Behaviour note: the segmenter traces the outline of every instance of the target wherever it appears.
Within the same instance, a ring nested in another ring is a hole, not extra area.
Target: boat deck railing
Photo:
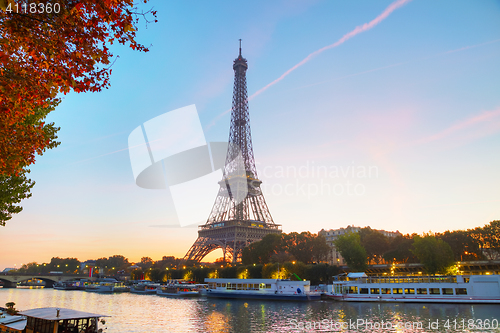
[[[457,276],[406,276],[404,277],[365,277],[354,279],[347,278],[337,281],[345,281],[369,284],[392,283],[402,284],[403,283],[457,283]],[[469,282],[468,278],[464,277],[464,282]]]

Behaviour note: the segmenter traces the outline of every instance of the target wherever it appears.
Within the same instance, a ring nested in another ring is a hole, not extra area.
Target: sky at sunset
[[[156,261],[166,254],[182,258],[197,238],[196,227],[180,227],[170,190],[142,189],[135,184],[128,151],[128,135],[138,126],[169,111],[195,104],[207,142],[228,140],[233,81],[232,61],[238,56],[238,39],[242,39],[243,56],[248,60],[247,82],[254,154],[266,201],[274,220],[286,232],[318,231],[351,225],[411,233],[475,228],[500,217],[500,2],[494,0],[472,1],[403,1],[174,1],[151,0],[144,8],[158,10],[158,24],[139,24],[138,41],[150,47],[150,53],[139,53],[120,45],[111,46],[115,56],[110,88],[99,93],[62,95],[62,103],[47,119],[60,127],[60,146],[38,158],[29,175],[36,183],[31,198],[22,202],[24,210],[0,229],[0,270],[33,261],[46,263],[53,257],[75,257],[82,261],[120,254],[134,262],[147,255]],[[212,260],[223,255],[220,249],[206,258]]]

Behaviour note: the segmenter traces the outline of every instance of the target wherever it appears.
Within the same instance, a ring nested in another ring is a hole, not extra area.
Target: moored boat
[[[22,311],[15,315],[6,317],[0,320],[0,332],[8,332],[31,333],[62,332],[78,332],[93,333],[102,332],[102,329],[99,329],[99,318],[106,317],[106,315],[91,313],[69,309],[52,307],[50,308],[40,308]]]
[[[142,294],[155,294],[157,293],[157,289],[160,285],[156,283],[152,283],[151,281],[147,282],[143,282],[135,284],[130,287],[130,291],[131,293]]]
[[[196,284],[188,283],[169,283],[165,285],[158,286],[156,291],[157,295],[161,296],[174,297],[195,297],[200,296],[200,292]]]
[[[362,273],[348,273],[346,281],[333,282],[326,294],[329,298],[340,301],[385,302],[418,302],[441,303],[500,303],[500,275],[468,275],[446,276],[395,276],[369,277]]]
[[[215,278],[217,279],[206,278],[205,280],[208,284],[207,297],[243,299],[289,300],[292,301],[302,301],[319,300],[321,296],[320,293],[310,292],[310,281],[296,281],[277,279],[235,279]]]
[[[78,288],[78,284],[77,286],[78,281],[62,281],[60,282],[54,283],[53,288],[57,290],[77,290]]]
[[[122,282],[117,281],[116,279],[106,278],[98,282],[86,285],[85,290],[86,291],[102,293],[127,292],[131,289]]]

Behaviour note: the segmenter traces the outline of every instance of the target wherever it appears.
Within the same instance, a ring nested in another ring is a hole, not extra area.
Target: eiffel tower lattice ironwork
[[[209,252],[222,248],[225,260],[236,262],[240,260],[243,248],[253,242],[260,240],[267,234],[281,234],[281,225],[275,224],[272,218],[260,187],[262,182],[258,179],[253,152],[250,127],[246,81],[247,60],[241,56],[241,39],[240,41],[239,56],[234,60],[233,67],[235,74],[229,139],[225,165],[223,172],[223,179],[219,182],[220,188],[211,213],[205,225],[199,226],[198,237],[183,259],[200,262]]]

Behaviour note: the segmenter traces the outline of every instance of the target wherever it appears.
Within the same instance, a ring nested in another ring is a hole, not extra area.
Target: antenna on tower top
[[[241,39],[239,39],[239,45],[240,43],[239,48],[239,54],[241,57]]]

